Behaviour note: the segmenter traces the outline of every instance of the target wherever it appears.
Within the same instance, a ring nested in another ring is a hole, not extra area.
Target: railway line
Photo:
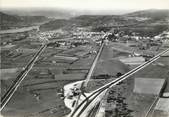
[[[23,69],[23,71],[21,71],[21,72],[17,77],[13,83],[9,88],[6,93],[5,93],[1,99],[1,106],[0,111],[3,110],[3,109],[5,106],[7,104],[14,94],[16,90],[17,90],[21,83],[25,78],[34,65],[37,60],[41,54],[45,49],[47,46],[46,44],[43,44],[39,50],[34,56]]]
[[[114,80],[95,90],[85,99],[67,116],[72,117],[88,117],[88,114],[89,110],[93,108],[103,97],[106,93],[108,89],[112,87],[126,79],[140,70],[144,68],[158,59],[163,55],[169,51],[169,48],[165,50],[149,60],[142,64],[130,71],[118,78]]]

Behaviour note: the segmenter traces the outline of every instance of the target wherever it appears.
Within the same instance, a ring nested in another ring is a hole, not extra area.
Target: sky
[[[80,10],[109,10],[128,9],[135,9],[139,10],[148,9],[169,9],[169,0],[0,0],[0,7],[3,8],[20,8],[36,7],[40,7],[45,8],[43,7],[50,8],[62,8]]]

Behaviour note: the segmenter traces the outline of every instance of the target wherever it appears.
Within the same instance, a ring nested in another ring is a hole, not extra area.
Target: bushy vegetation
[[[132,110],[128,108],[128,104],[126,102],[126,98],[122,96],[123,91],[122,89],[117,87],[118,88],[111,89],[109,92],[108,98],[107,99],[107,103],[113,103],[115,106],[116,107],[111,109],[113,110],[106,111],[106,115],[104,116],[109,117],[133,117],[132,114],[133,111]],[[119,85],[123,84],[125,83],[121,83]]]

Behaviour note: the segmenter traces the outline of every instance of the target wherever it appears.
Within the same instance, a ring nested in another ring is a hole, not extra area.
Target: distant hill
[[[136,19],[131,19],[129,20],[122,16],[114,15],[83,15],[75,17],[68,19],[70,20],[64,20],[62,19],[56,20],[49,22],[46,24],[40,26],[40,30],[46,31],[44,30],[50,30],[66,27],[83,27],[92,26],[93,28],[104,27],[109,27],[121,25],[126,25],[126,22],[128,22],[128,24],[132,24],[138,21],[134,20]]]
[[[31,8],[33,9],[27,8],[18,8],[20,9],[14,8],[10,8],[12,9],[2,9],[2,13],[3,12],[7,14],[22,16],[44,16],[49,18],[62,19],[68,19],[72,17],[76,16],[77,12],[76,14],[75,11],[66,9],[59,9],[55,8],[55,9],[50,8],[52,9],[48,8]]]
[[[20,18],[21,18],[23,22],[28,23],[38,23],[43,22],[48,20],[48,18],[44,16],[20,16]]]
[[[16,23],[22,21],[19,16],[14,15],[10,15],[0,12],[1,22],[0,23]]]
[[[165,26],[169,24],[169,10],[148,10],[138,11],[122,15],[82,15],[78,16],[72,12],[67,10],[65,12],[58,10],[33,10],[23,11],[19,10],[17,11],[13,11],[18,14],[17,15],[13,15],[5,14],[8,12],[2,13],[0,14],[2,18],[3,26],[3,28],[7,28],[14,25],[14,26],[19,24],[22,25],[30,25],[48,20],[50,20],[45,16],[50,16],[58,18],[58,19],[50,21],[40,26],[40,30],[44,31],[57,29],[62,28],[70,30],[73,27],[88,27],[88,26],[92,27],[92,30],[95,31],[108,30],[114,27],[114,28],[121,27],[126,27],[130,26],[130,28],[132,27],[135,31],[135,27],[142,28],[149,26],[150,29],[151,27],[150,26],[154,26],[159,25]],[[12,11],[9,12],[12,13]]]
[[[146,17],[156,19],[169,18],[169,10],[162,10],[150,9],[152,10],[147,10],[139,11],[127,14],[124,16],[137,17]]]
[[[42,31],[53,30],[65,27],[66,26],[71,25],[71,21],[70,23],[69,20],[61,19],[56,19],[58,20],[51,21],[40,26],[40,30]]]
[[[34,10],[34,11],[25,12],[21,13],[19,12],[15,14],[21,15],[24,16],[22,15],[29,16],[44,16],[49,18],[62,19],[67,19],[71,17],[73,17],[73,15],[72,15],[70,11],[70,13],[66,11],[62,11],[52,10],[36,10],[38,11]]]
[[[25,16],[11,15],[1,12],[0,13],[1,20],[0,22],[1,30],[9,29],[13,27],[19,27],[32,25],[36,23],[39,23],[44,22],[50,19],[46,18],[48,17],[42,16]]]
[[[108,30],[112,27],[126,27],[131,26],[129,27],[141,26],[141,28],[145,27],[146,26],[151,26],[150,28],[152,28],[152,26],[160,25],[164,25],[162,26],[168,25],[169,14],[169,10],[142,10],[144,11],[139,11],[126,14],[122,15],[83,15],[71,18],[67,20],[61,20],[63,19],[58,20],[55,20],[41,26],[40,28],[42,31],[49,30],[57,29],[62,28],[66,28],[75,26],[78,27],[82,27],[91,26],[94,30],[99,31],[106,27]]]
[[[20,22],[22,22],[21,18],[18,16],[14,15],[10,15],[0,12],[0,17],[1,17],[0,21],[1,19],[0,24],[0,29],[3,30],[8,29],[12,26],[14,26],[18,24]]]

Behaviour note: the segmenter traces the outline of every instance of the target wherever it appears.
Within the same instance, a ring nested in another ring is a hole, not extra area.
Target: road
[[[84,92],[82,92],[77,96],[75,96],[71,99],[68,97],[73,96],[73,89],[77,88],[77,89],[81,90],[83,88],[87,87],[88,82],[89,82],[94,70],[98,60],[103,50],[105,43],[104,41],[101,45],[101,46],[91,66],[85,79],[85,80],[72,83],[68,84],[64,86],[64,92],[65,100],[64,98],[65,105],[73,111],[73,109],[82,101],[80,100],[84,100],[85,99],[84,95],[81,94]],[[75,105],[74,103],[75,106],[72,106],[75,101]],[[85,95],[90,95],[86,93],[85,93]]]
[[[47,46],[46,44],[43,44],[39,50],[34,56],[28,63],[17,77],[14,82],[4,95],[1,99],[1,106],[0,111],[2,110],[12,97],[17,89],[20,85],[21,83],[27,75],[34,65],[37,60],[41,54],[45,49]]]
[[[81,84],[80,87],[78,87],[81,91],[81,92],[78,98],[77,99],[75,106],[77,106],[79,104],[79,100],[82,98],[86,98],[83,96],[82,95],[83,91],[84,93],[83,88],[85,91],[86,86],[87,88],[88,83],[90,80],[94,70],[99,59],[104,47],[105,43],[105,42],[104,40],[101,44],[101,46],[93,62],[91,67],[90,68],[88,73],[85,79]]]
[[[105,95],[108,89],[116,85],[126,79],[140,70],[144,68],[152,63],[161,57],[161,56],[166,54],[169,50],[169,48],[164,51],[160,53],[154,57],[142,64],[130,71],[120,77],[116,79],[93,91],[82,101],[79,104],[76,108],[71,111],[71,113],[67,116],[70,117],[89,117],[89,115],[91,116],[90,114],[93,109],[102,99]],[[101,108],[97,108],[98,111]],[[94,115],[98,115],[96,114],[95,114],[92,116],[94,117]],[[94,111],[96,111],[95,108]]]
[[[103,42],[97,54],[97,56],[96,56],[90,69],[85,80],[84,87],[87,87],[87,85],[92,75],[98,60],[103,50],[105,43],[106,42]]]

